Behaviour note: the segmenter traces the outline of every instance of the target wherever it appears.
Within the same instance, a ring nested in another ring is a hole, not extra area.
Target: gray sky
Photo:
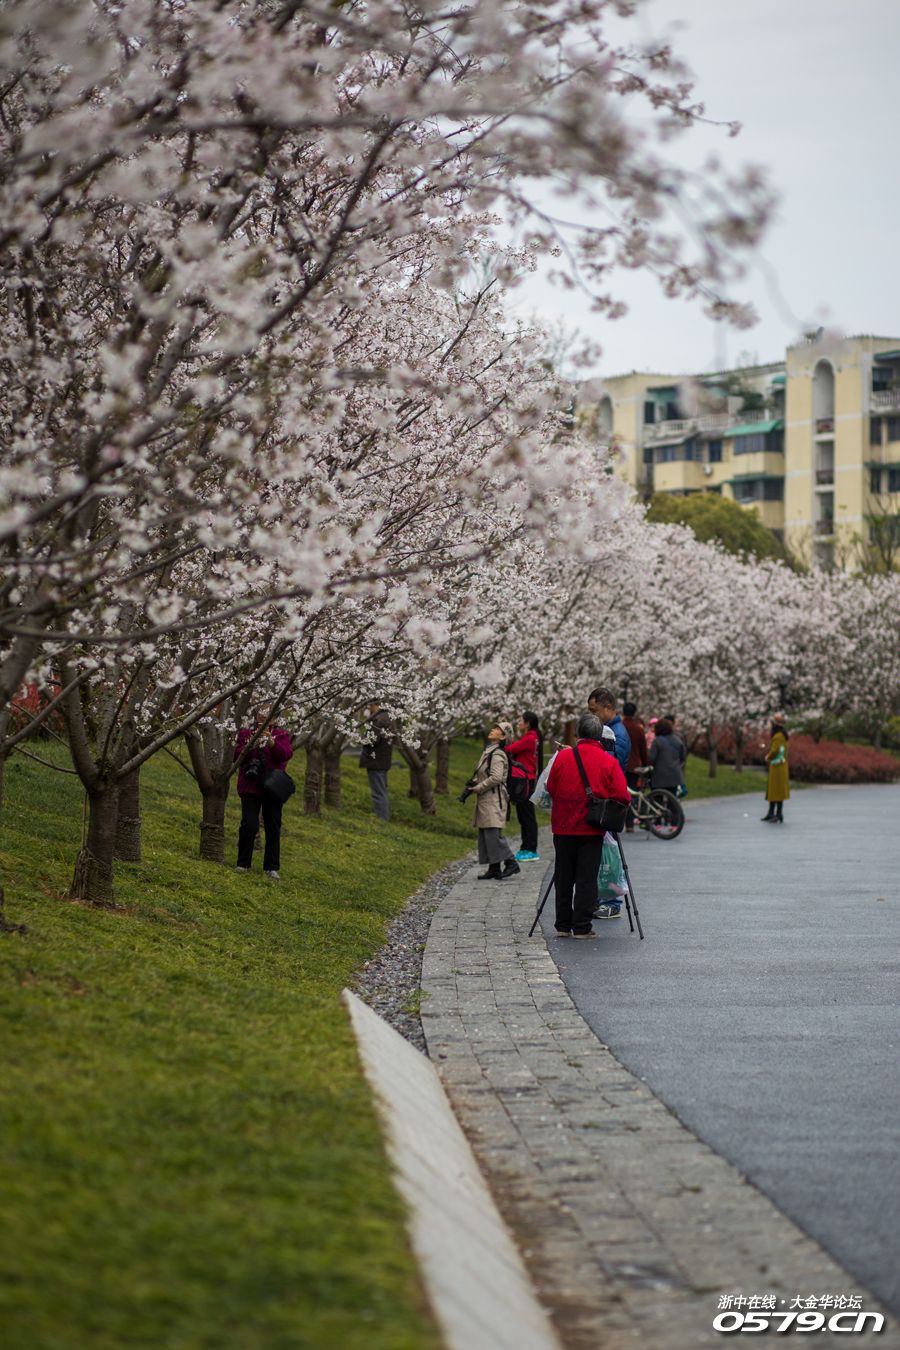
[[[900,197],[897,171],[898,71],[900,64],[900,0],[648,0],[639,24],[643,36],[668,35],[695,75],[696,95],[705,102],[708,116],[743,122],[743,134],[728,141],[726,131],[687,133],[678,144],[679,161],[698,165],[714,147],[731,166],[746,162],[764,165],[782,200],[761,251],[766,267],[755,266],[736,296],[753,302],[761,319],[751,330],[726,329],[704,317],[699,306],[663,298],[652,280],[632,273],[620,274],[613,290],[629,304],[629,315],[613,323],[598,320],[580,296],[560,293],[537,276],[516,292],[516,307],[550,321],[559,319],[602,345],[601,371],[711,369],[747,356],[762,361],[778,359],[803,328],[824,323],[843,332],[900,335],[900,270],[896,245]],[[765,272],[774,272],[781,300],[774,298]]]

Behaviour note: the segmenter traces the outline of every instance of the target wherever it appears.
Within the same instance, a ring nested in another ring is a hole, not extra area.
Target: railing
[[[695,427],[692,419],[679,419],[645,425],[645,441],[665,439],[686,435]]]
[[[881,410],[891,410],[900,409],[900,387],[892,389],[872,392],[870,396],[870,407],[872,411]]]
[[[815,474],[817,486],[824,486],[833,485],[834,481],[834,467],[829,468],[821,468],[817,469]]]
[[[722,414],[710,414],[701,416],[696,419],[697,429],[702,432],[713,432],[727,429],[730,424],[735,420],[727,412]]]
[[[816,521],[814,525],[814,534],[817,536],[830,536],[834,534],[834,519],[826,517]]]
[[[834,430],[834,417],[816,418],[815,429],[816,435],[833,434]]]
[[[709,434],[724,431],[731,426],[760,423],[772,420],[769,410],[754,410],[756,411],[733,414],[709,414],[691,418],[674,419],[658,423],[647,423],[644,427],[644,444],[691,434],[697,432]]]

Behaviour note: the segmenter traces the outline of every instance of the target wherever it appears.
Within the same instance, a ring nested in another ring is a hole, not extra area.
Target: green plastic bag
[[[598,877],[598,893],[601,899],[605,899],[620,897],[625,889],[625,877],[618,845],[607,834],[604,839],[601,858],[601,864]],[[613,890],[613,886],[620,889]]]

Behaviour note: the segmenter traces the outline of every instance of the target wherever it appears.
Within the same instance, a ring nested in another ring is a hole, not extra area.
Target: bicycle
[[[677,838],[684,826],[684,813],[678,798],[666,789],[650,787],[647,782],[634,789],[629,788],[632,811],[641,828],[646,829],[656,837],[665,840]],[[649,775],[652,771],[652,767],[636,770],[636,774]]]

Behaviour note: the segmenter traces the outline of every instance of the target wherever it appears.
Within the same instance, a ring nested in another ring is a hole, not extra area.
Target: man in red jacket
[[[587,795],[572,748],[564,747],[556,756],[547,779],[547,790],[552,800],[551,822],[555,851],[556,932],[561,937],[573,936],[583,940],[596,938],[591,922],[597,899],[598,877],[605,831],[597,829],[587,823]],[[599,718],[587,712],[579,718],[577,750],[593,795],[625,803],[630,800],[624,774],[616,759],[600,747],[603,725]]]

